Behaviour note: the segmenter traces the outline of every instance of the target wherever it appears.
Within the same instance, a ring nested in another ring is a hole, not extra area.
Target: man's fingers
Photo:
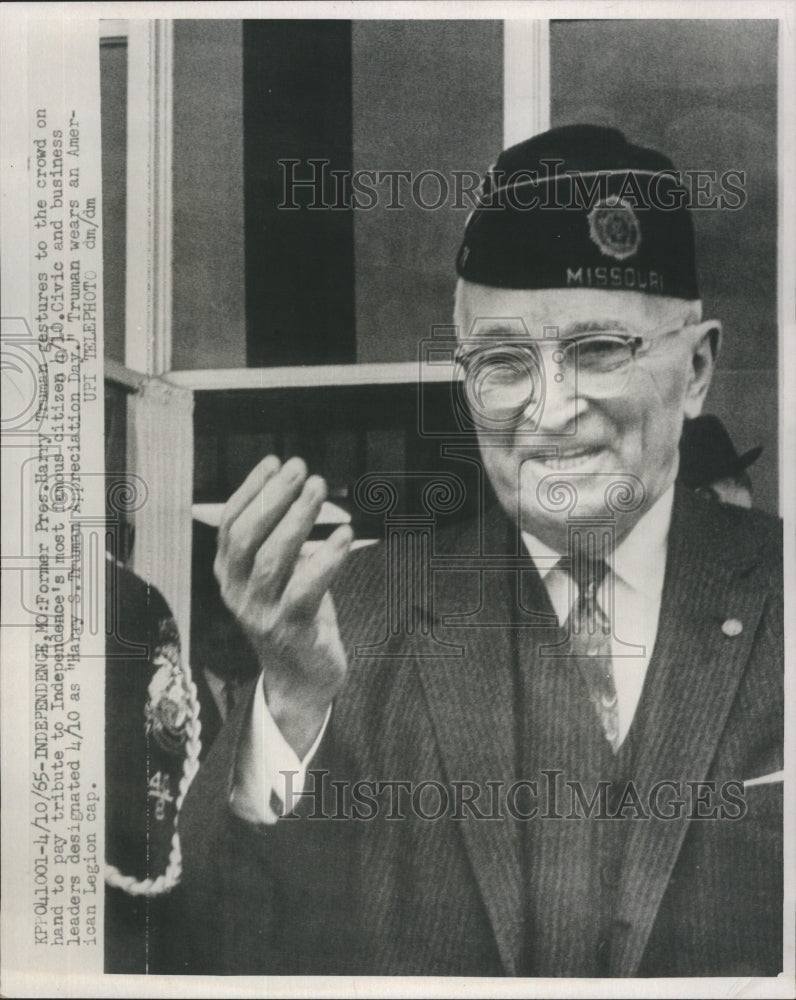
[[[300,493],[263,543],[255,557],[251,573],[251,587],[269,602],[277,602],[285,585],[296,569],[302,545],[311,531],[327,493],[325,482],[319,476],[313,476],[306,480]]]
[[[283,613],[288,620],[309,620],[314,618],[323,597],[349,554],[353,537],[353,532],[349,525],[341,525],[317,549],[312,555],[299,563],[293,576],[286,587],[282,602]]]
[[[228,571],[234,576],[247,576],[251,570],[256,555],[263,542],[274,529],[301,492],[307,473],[305,462],[298,458],[293,458],[284,464],[279,472],[269,477],[260,490],[250,500],[248,504],[227,527],[224,540],[219,539],[219,548],[226,555]]]
[[[273,455],[268,455],[251,471],[243,483],[229,499],[224,508],[219,528],[219,542],[226,541],[229,528],[239,515],[249,504],[254,497],[260,493],[268,480],[280,470],[281,464],[279,459]]]

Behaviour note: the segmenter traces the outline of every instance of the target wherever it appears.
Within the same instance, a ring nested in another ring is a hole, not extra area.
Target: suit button
[[[602,938],[598,943],[596,951],[597,971],[599,976],[603,977],[608,975],[610,963],[610,941],[606,938]]]
[[[609,888],[615,886],[615,880],[613,868],[608,864],[602,864],[600,867],[600,879],[603,885],[604,886]]]

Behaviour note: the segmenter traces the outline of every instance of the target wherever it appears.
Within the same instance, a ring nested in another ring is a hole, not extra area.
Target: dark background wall
[[[174,369],[244,367],[246,363],[245,340],[245,311],[243,161],[242,25],[240,21],[177,20],[174,25],[173,256],[173,316],[172,349]]]
[[[124,364],[125,344],[126,178],[127,79],[127,45],[124,39],[104,40],[100,48],[101,90],[103,197],[104,355]]]
[[[431,325],[450,323],[455,276],[453,267],[467,213],[465,208],[454,208],[452,170],[470,170],[482,175],[501,147],[503,131],[503,27],[501,21],[356,21],[353,28],[354,169],[438,171],[449,180],[451,191],[447,204],[434,211],[413,206],[410,196],[403,199],[404,209],[391,210],[381,201],[376,208],[355,214],[357,359],[365,363],[416,360],[419,341],[429,336]],[[419,189],[421,200],[433,205],[441,192],[432,178]]]
[[[311,181],[309,191],[303,184],[313,173],[313,166],[351,176],[353,154],[352,137],[351,22],[346,20],[246,20],[243,27],[244,194],[245,225],[247,361],[249,366],[346,363],[356,361],[356,330],[354,300],[353,212],[333,208],[337,200],[330,189],[327,201]]]
[[[778,501],[777,260],[777,23],[773,21],[560,21],[551,23],[551,120],[554,125],[589,122],[620,127],[631,140],[666,152],[680,170],[744,170],[747,201],[740,211],[705,209],[694,212],[700,287],[706,316],[719,318],[724,323],[724,344],[705,410],[721,417],[740,452],[763,443],[764,453],[751,470],[757,505],[776,513]]]
[[[502,23],[497,21],[337,22],[333,57],[315,58],[306,29],[296,22],[295,39],[290,39],[290,22],[188,21],[175,22],[174,79],[174,369],[244,367],[247,363],[245,297],[256,305],[256,315],[249,317],[249,338],[276,344],[271,364],[297,363],[288,342],[311,336],[306,325],[323,319],[324,305],[318,298],[318,248],[330,244],[330,212],[271,213],[261,200],[279,194],[277,157],[318,155],[353,170],[437,170],[448,176],[453,169],[485,170],[502,139]],[[373,210],[354,212],[346,247],[343,220],[334,220],[328,284],[332,316],[344,313],[335,284],[346,271],[340,260],[350,255],[354,271],[354,337],[342,338],[338,358],[314,344],[308,361],[405,361],[417,358],[417,341],[427,336],[431,323],[449,322],[452,297],[452,266],[467,211],[444,208],[435,212],[416,209],[405,196],[403,210],[388,210],[384,199]],[[266,109],[253,105],[258,87],[274,108],[270,139],[294,119],[298,136],[283,136],[282,146],[244,136],[248,119],[266,129]],[[295,83],[278,95],[268,76],[276,55]],[[258,242],[273,236],[275,226],[288,227],[278,254],[257,252]],[[308,87],[327,104],[320,122],[309,117]],[[335,123],[346,120],[349,163],[345,164]],[[267,350],[250,350],[250,365],[268,365]],[[351,34],[348,49],[339,42],[340,24]],[[432,183],[422,193],[431,200],[436,192]],[[254,259],[243,259],[246,238]],[[346,100],[346,110],[333,105]]]

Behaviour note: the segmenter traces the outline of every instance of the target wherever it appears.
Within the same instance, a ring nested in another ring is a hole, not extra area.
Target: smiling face
[[[620,540],[675,480],[678,466],[678,446],[684,418],[699,414],[712,372],[715,339],[711,340],[711,324],[694,325],[670,334],[665,331],[699,321],[699,304],[629,292],[592,289],[508,290],[461,282],[457,294],[456,322],[459,327],[463,352],[493,340],[498,345],[506,342],[506,331],[519,329],[534,341],[546,341],[539,354],[546,360],[543,404],[501,434],[482,426],[478,432],[483,462],[500,502],[509,515],[551,547],[566,551],[567,521],[574,509],[542,500],[553,482],[563,483],[577,495],[576,516],[604,516],[609,513],[604,496],[612,483],[633,482],[641,502],[632,510],[617,514],[616,535]],[[591,392],[586,379],[554,378],[552,332],[563,338],[617,329],[638,336],[659,330],[629,365],[617,395]]]

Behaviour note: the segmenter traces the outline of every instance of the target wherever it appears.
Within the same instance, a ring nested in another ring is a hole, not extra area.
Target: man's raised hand
[[[304,461],[293,457],[282,466],[277,458],[269,455],[253,470],[225,506],[219,528],[218,549],[214,567],[224,601],[241,624],[253,646],[264,671],[264,684],[269,710],[289,744],[300,758],[308,751],[320,729],[329,705],[342,686],[348,668],[329,587],[349,553],[353,536],[350,526],[342,525],[309,556],[301,552],[326,496],[326,483],[319,476],[308,476]]]

